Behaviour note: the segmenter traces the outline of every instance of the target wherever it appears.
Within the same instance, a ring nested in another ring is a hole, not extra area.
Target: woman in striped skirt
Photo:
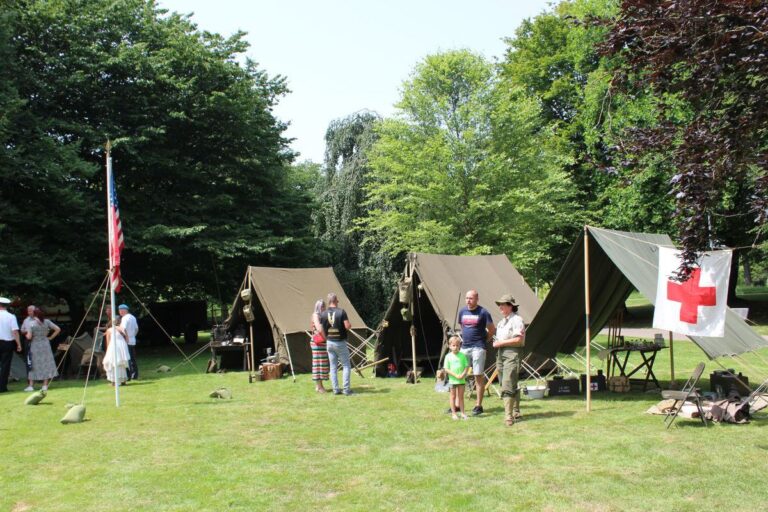
[[[312,378],[315,384],[316,393],[326,393],[326,389],[324,388],[323,381],[328,380],[329,370],[329,360],[326,345],[326,341],[323,329],[319,319],[320,315],[325,309],[325,302],[321,299],[316,301],[311,320],[311,325],[312,335],[310,344],[312,353]]]

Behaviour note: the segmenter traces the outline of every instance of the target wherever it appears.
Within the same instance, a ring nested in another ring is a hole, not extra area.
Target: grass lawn
[[[123,388],[121,407],[115,408],[113,389],[102,380],[90,383],[87,392],[87,422],[76,425],[60,425],[66,403],[81,400],[83,381],[57,381],[41,406],[25,406],[21,383],[12,384],[12,392],[0,396],[0,481],[0,511],[198,511],[283,509],[288,510],[517,510],[688,511],[732,509],[735,500],[748,508],[764,506],[768,416],[762,415],[747,425],[718,425],[703,428],[698,421],[682,419],[666,431],[661,418],[643,412],[659,400],[658,393],[595,394],[591,414],[580,397],[523,401],[524,420],[511,428],[503,427],[501,400],[486,398],[486,415],[466,421],[453,421],[445,413],[447,394],[435,393],[431,379],[411,386],[402,379],[353,379],[354,397],[316,395],[308,375],[250,384],[245,373],[202,374],[185,365],[165,375],[150,371],[158,364],[177,364],[179,357],[167,347],[140,350],[142,379]],[[704,355],[693,343],[681,341],[675,345],[677,375],[686,378]],[[667,350],[660,353],[656,367],[659,379],[670,379]],[[232,389],[233,400],[215,401],[207,393],[221,385]],[[709,362],[704,377],[719,366]],[[195,361],[203,369],[204,355]]]

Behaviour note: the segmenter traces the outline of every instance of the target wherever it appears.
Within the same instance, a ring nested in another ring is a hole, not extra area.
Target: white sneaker
[[[48,386],[47,385],[43,385],[41,389],[42,391],[46,391],[48,390]]]
[[[25,392],[32,392],[36,390],[31,386],[29,386],[24,389]]]

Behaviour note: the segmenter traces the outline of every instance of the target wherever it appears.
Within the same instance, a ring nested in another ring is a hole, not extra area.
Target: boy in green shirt
[[[464,411],[464,394],[466,379],[469,369],[469,364],[466,355],[460,352],[461,340],[457,335],[450,338],[448,343],[450,352],[446,355],[444,363],[444,368],[449,377],[450,390],[449,397],[452,416],[454,420],[458,420],[457,409],[457,404],[463,420],[468,418]]]

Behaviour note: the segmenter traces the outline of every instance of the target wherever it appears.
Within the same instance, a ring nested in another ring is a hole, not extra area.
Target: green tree
[[[9,295],[29,296],[44,290],[53,295],[69,297],[69,291],[84,292],[83,275],[97,281],[102,271],[94,272],[71,243],[81,233],[97,226],[90,217],[94,203],[83,184],[94,175],[94,167],[80,158],[78,144],[60,144],[43,117],[28,107],[35,98],[30,98],[23,89],[23,83],[33,71],[16,60],[16,34],[20,13],[14,9],[5,9],[0,12],[0,131],[0,244],[4,248],[0,255],[0,290]],[[106,259],[105,248],[101,258]]]
[[[655,123],[653,111],[658,100],[650,91],[638,89],[624,95],[611,86],[612,68],[622,65],[620,60],[600,56],[600,47],[609,32],[608,25],[618,12],[617,2],[610,0],[576,0],[561,3],[548,12],[522,24],[514,37],[507,40],[508,49],[500,68],[500,89],[518,89],[542,105],[540,130],[549,132],[545,139],[577,189],[581,221],[618,229],[673,233],[673,199],[668,193],[668,181],[674,171],[663,154],[646,155],[638,160],[631,170],[625,164],[632,151],[626,146],[627,132]],[[577,225],[565,226],[564,237],[571,241],[576,235]],[[566,255],[561,251],[554,259],[559,261]]]
[[[227,38],[201,31],[184,16],[164,12],[151,0],[100,1],[96,0],[14,0],[12,6],[10,62],[16,71],[13,82],[23,103],[19,112],[30,122],[30,132],[51,149],[33,157],[58,164],[61,179],[57,183],[54,172],[36,176],[29,169],[39,168],[28,152],[19,164],[19,175],[13,177],[16,191],[25,179],[62,189],[69,203],[47,192],[50,222],[69,232],[55,241],[74,263],[66,287],[78,291],[97,282],[105,267],[103,186],[103,145],[108,138],[114,141],[114,165],[126,240],[123,262],[124,277],[147,296],[213,295],[217,278],[233,289],[247,264],[295,264],[305,261],[311,238],[308,221],[312,201],[307,191],[296,188],[290,165],[292,156],[282,135],[285,126],[273,117],[272,110],[286,89],[283,77],[270,77],[251,60],[238,64],[239,58],[248,48],[241,32]],[[17,224],[2,231],[4,237],[27,240],[34,234],[32,216],[22,211]],[[45,288],[53,269],[40,265],[37,289]],[[24,125],[19,120],[7,133],[22,134]],[[41,246],[29,249],[49,257],[53,251]],[[7,287],[22,287],[22,282],[12,277]]]
[[[652,111],[656,123],[625,133],[630,157],[665,156],[674,170],[667,183],[676,203],[673,215],[678,238],[684,249],[684,275],[697,257],[697,252],[720,242],[732,245],[746,245],[765,232],[768,218],[768,181],[765,132],[768,127],[768,109],[766,105],[766,75],[768,71],[768,46],[765,40],[768,23],[763,2],[723,2],[715,0],[694,0],[687,2],[651,2],[643,0],[626,0],[621,3],[620,16],[611,24],[602,51],[620,61],[613,74],[615,89],[630,95],[639,89],[651,90],[659,98]]]
[[[490,154],[490,118],[488,106],[492,83],[493,69],[483,58],[465,50],[427,56],[416,68],[410,79],[403,84],[403,95],[398,105],[399,117],[384,121],[379,128],[380,138],[371,155],[372,181],[368,189],[370,210],[362,222],[369,237],[378,237],[384,250],[391,254],[414,250],[451,253],[488,252],[489,247],[482,233],[487,220],[494,215],[484,207],[489,187],[487,178],[495,169],[497,161]]]
[[[531,276],[544,274],[552,244],[563,243],[558,231],[561,221],[570,222],[569,207],[568,179],[550,161],[550,149],[538,135],[540,108],[534,101],[529,101],[517,90],[500,89],[496,85],[493,66],[479,56],[464,50],[428,56],[416,68],[410,79],[404,83],[398,117],[384,121],[379,128],[380,137],[371,154],[372,179],[368,189],[368,214],[360,223],[370,239],[381,240],[383,250],[391,254],[413,251],[465,254],[506,253],[520,269]],[[548,223],[556,227],[553,231],[543,227]]]
[[[333,266],[346,291],[367,323],[374,325],[381,314],[380,306],[389,299],[395,279],[394,262],[391,256],[382,252],[378,243],[363,244],[363,234],[355,228],[355,221],[365,215],[365,187],[369,180],[370,169],[368,155],[377,138],[375,127],[380,120],[378,114],[368,111],[360,111],[330,123],[325,135],[326,147],[323,174],[317,182],[316,197],[320,200],[314,216],[316,234],[328,252],[328,260]]]

